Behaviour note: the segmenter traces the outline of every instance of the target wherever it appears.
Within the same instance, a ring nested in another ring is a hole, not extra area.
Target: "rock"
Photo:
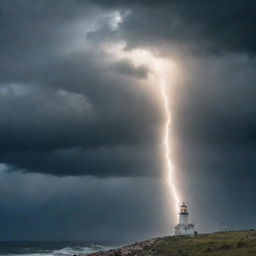
[[[138,251],[143,250],[146,246],[147,248],[150,246],[154,243],[156,239],[152,239],[142,242],[137,242],[133,244],[121,247],[122,248],[113,249],[106,251],[101,251],[90,254],[84,255],[86,254],[73,255],[76,256],[130,256]]]

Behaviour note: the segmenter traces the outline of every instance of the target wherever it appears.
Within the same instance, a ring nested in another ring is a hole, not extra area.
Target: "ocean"
[[[116,246],[108,244],[99,243],[77,242],[71,242],[67,241],[59,242],[17,242],[11,241],[9,242],[0,242],[0,255],[3,256],[61,256],[68,256],[81,253],[87,254],[98,251],[102,250],[106,250],[118,247],[116,244]]]

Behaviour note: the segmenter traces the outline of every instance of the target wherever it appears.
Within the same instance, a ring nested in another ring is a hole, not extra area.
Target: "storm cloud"
[[[220,222],[225,222],[231,228],[252,228],[255,222],[254,212],[256,195],[253,188],[255,180],[256,125],[255,84],[256,80],[255,63],[256,40],[255,27],[256,7],[254,1],[159,1],[44,1],[0,0],[0,154],[2,187],[1,192],[0,219],[5,233],[0,239],[32,239],[35,235],[40,239],[115,239],[132,240],[168,233],[175,221],[167,212],[166,208],[171,208],[162,176],[161,135],[165,119],[161,104],[148,85],[148,78],[153,71],[146,65],[136,65],[126,58],[117,59],[117,50],[110,51],[112,45],[123,44],[126,52],[136,49],[150,50],[155,56],[168,58],[175,62],[179,70],[179,76],[170,81],[169,95],[172,118],[172,156],[184,200],[189,202],[192,218],[200,231],[216,231]],[[24,233],[24,219],[31,219],[33,225]],[[102,207],[106,213],[107,219],[103,221]],[[73,224],[67,221],[71,218],[76,220]],[[247,210],[243,217],[245,206]]]
[[[142,47],[149,46],[157,49],[159,45],[164,46],[177,47],[183,50],[188,50],[189,53],[204,54],[224,54],[228,52],[245,52],[249,54],[254,54],[256,42],[254,23],[255,25],[255,10],[256,6],[255,2],[251,0],[244,2],[239,0],[235,1],[215,1],[205,2],[200,0],[184,1],[168,0],[152,1],[102,1],[96,1],[101,4],[106,8],[118,8],[130,10],[130,14],[125,21],[120,27],[120,35],[124,36],[130,47]]]
[[[147,149],[145,145],[154,144],[159,124],[159,109],[155,108],[153,100],[148,97],[148,93],[139,84],[140,79],[146,78],[148,72],[147,67],[135,67],[128,61],[115,61],[100,49],[93,47],[85,48],[86,38],[91,23],[98,21],[100,27],[103,19],[99,14],[99,8],[88,5],[84,6],[74,2],[73,14],[66,10],[73,2],[67,1],[61,9],[56,6],[56,12],[52,12],[53,5],[49,4],[36,4],[18,1],[17,6],[4,2],[2,6],[2,24],[5,29],[3,33],[1,50],[3,58],[1,64],[1,87],[0,91],[1,103],[1,161],[11,166],[25,171],[49,173],[55,175],[72,175],[129,176],[133,174],[137,176],[154,174],[159,164],[155,156],[156,149]],[[81,30],[76,33],[75,28],[80,25]],[[104,27],[108,25],[108,14],[105,21]],[[76,38],[78,46],[71,44]],[[14,16],[15,20],[9,19]],[[82,6],[84,11],[80,10]]]

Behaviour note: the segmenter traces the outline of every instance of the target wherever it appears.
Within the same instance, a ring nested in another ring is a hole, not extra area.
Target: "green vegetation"
[[[200,235],[193,237],[170,237],[158,238],[151,246],[147,246],[142,250],[136,253],[137,256],[209,256],[252,256],[256,256],[256,231],[251,230],[249,231],[241,231],[225,232],[208,234]]]

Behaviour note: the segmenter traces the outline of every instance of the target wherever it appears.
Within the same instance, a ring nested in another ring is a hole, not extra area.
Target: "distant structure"
[[[226,232],[227,230],[225,223],[220,223],[220,232]]]
[[[184,202],[180,207],[179,218],[179,225],[178,223],[175,227],[175,236],[193,236],[195,233],[194,229],[194,225],[188,223],[188,217],[189,213],[188,212],[187,207]]]

